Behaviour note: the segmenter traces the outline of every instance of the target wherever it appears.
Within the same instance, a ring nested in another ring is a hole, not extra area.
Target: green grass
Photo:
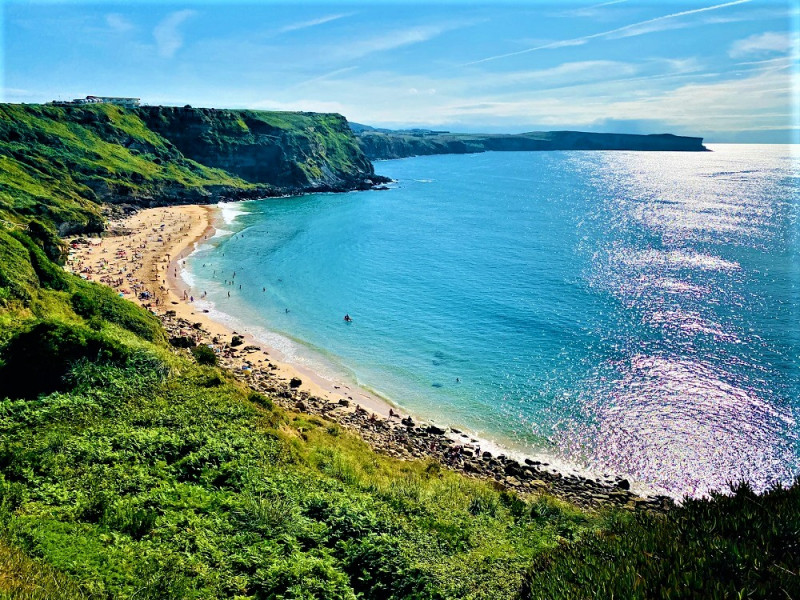
[[[800,598],[800,484],[788,488],[778,487],[758,496],[746,485],[734,486],[730,495],[714,494],[711,500],[688,500],[665,518],[641,515],[611,522],[607,529],[587,536],[581,544],[535,559],[526,578],[522,597],[527,598],[625,598],[633,600],[659,598]]]
[[[227,173],[201,165],[186,158],[166,140],[148,128],[135,113],[110,105],[76,107],[0,104],[0,218],[22,223],[33,217],[43,218],[62,230],[97,231],[101,229],[100,205],[102,201],[134,201],[173,194],[182,189],[201,189],[212,186],[223,186],[245,190],[251,185]]]

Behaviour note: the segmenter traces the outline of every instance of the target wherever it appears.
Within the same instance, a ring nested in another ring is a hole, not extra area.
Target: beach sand
[[[182,319],[194,325],[198,323],[209,339],[217,338],[222,342],[230,342],[235,334],[245,339],[240,348],[251,346],[261,348],[230,361],[233,368],[267,365],[278,380],[288,382],[295,378],[303,381],[298,390],[330,401],[347,400],[382,417],[388,417],[390,409],[398,411],[384,399],[348,383],[328,380],[304,366],[286,362],[278,351],[269,347],[246,331],[235,331],[198,308],[192,300],[198,300],[201,292],[190,287],[181,276],[185,258],[194,251],[197,245],[213,236],[218,210],[215,206],[188,205],[144,209],[124,219],[109,222],[106,236],[87,240],[89,244],[74,244],[75,238],[68,239],[71,245],[67,266],[69,270],[90,280],[111,286],[124,297],[150,309],[158,315],[174,310],[176,322]]]

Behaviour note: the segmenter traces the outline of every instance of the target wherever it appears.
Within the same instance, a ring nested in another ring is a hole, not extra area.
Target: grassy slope
[[[101,230],[100,204],[103,200],[118,199],[152,198],[179,189],[201,189],[211,186],[227,186],[233,188],[247,188],[249,184],[220,170],[206,167],[185,158],[167,141],[148,129],[136,115],[114,106],[66,107],[0,104],[0,218],[21,222],[34,217],[77,230]]]
[[[798,597],[800,488],[759,497],[744,492],[731,502],[721,498],[676,510],[667,521],[623,515],[592,516],[546,498],[524,500],[424,462],[402,462],[377,455],[331,422],[279,410],[266,398],[249,393],[218,368],[197,365],[188,353],[177,355],[168,350],[156,319],[106,289],[64,273],[44,252],[54,253],[51,231],[64,211],[93,215],[94,198],[86,209],[66,192],[81,193],[78,184],[49,179],[43,167],[29,171],[28,192],[18,187],[20,175],[2,175],[5,203],[0,209],[0,219],[23,220],[35,213],[40,219],[29,230],[0,228],[0,400],[0,466],[0,598],[368,598],[735,597],[741,591],[754,597]],[[29,163],[39,164],[36,153],[62,143],[55,139],[20,151]],[[121,157],[99,156],[88,162],[116,164],[117,173],[132,173]],[[62,145],[75,149],[81,145],[66,138]],[[30,191],[40,194],[32,205]],[[181,163],[164,168],[190,168]]]

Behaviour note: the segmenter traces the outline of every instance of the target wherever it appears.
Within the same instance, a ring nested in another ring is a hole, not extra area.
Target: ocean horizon
[[[313,195],[221,205],[223,224],[187,260],[186,281],[217,317],[242,326],[292,361],[335,381],[346,381],[377,393],[418,417],[462,429],[510,451],[543,457],[558,465],[627,477],[650,492],[698,496],[743,479],[761,490],[776,482],[791,482],[800,465],[796,422],[800,384],[798,198],[792,146],[711,145],[712,152],[513,152],[419,157],[376,162],[376,171],[395,180],[389,190]]]

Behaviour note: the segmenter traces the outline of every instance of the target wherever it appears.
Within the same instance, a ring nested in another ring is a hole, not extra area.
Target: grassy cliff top
[[[233,189],[246,189],[249,184],[221,170],[207,167],[185,158],[171,143],[149,129],[137,115],[130,111],[111,105],[65,107],[61,106],[0,104],[0,218],[18,222],[39,218],[54,224],[62,230],[100,230],[101,202],[110,200],[140,202],[176,193],[180,188],[199,190],[221,185]]]

